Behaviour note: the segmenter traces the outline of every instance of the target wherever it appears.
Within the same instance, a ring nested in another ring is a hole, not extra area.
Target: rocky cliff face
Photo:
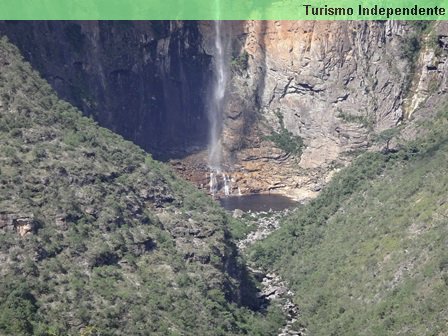
[[[404,105],[408,119],[412,119],[414,116],[421,117],[425,114],[432,113],[427,109],[432,107],[433,112],[437,112],[437,105],[443,103],[447,89],[448,61],[447,63],[448,51],[448,24],[441,22],[436,22],[427,33],[423,35],[421,52],[416,57],[416,66],[417,70],[413,75],[411,85],[406,99]]]
[[[12,42],[17,45],[27,59],[45,77],[60,96],[77,106],[87,115],[91,115],[102,125],[122,135],[127,139],[138,144],[158,157],[171,157],[192,151],[198,147],[204,148],[207,140],[207,123],[203,90],[207,85],[210,57],[202,51],[200,35],[195,22],[170,22],[166,21],[142,22],[114,22],[102,21],[76,22],[4,22],[0,24],[0,33],[7,35]]]
[[[225,110],[223,140],[230,164],[234,171],[234,179],[244,191],[261,191],[276,190],[301,198],[312,197],[330,179],[334,169],[348,163],[355,152],[371,146],[373,135],[398,125],[431,96],[445,91],[446,35],[446,23],[433,24],[389,21],[355,22],[318,21],[314,22],[251,21],[243,23],[226,23],[233,37],[233,49],[229,59],[232,78],[228,88],[228,103]],[[289,133],[290,141],[303,140],[305,146],[302,155],[289,155],[275,147],[282,147],[265,140],[273,133],[281,133]],[[206,24],[202,24],[201,30],[204,36],[211,38]],[[246,64],[242,64],[243,54],[247,59]]]
[[[243,192],[278,191],[301,199],[315,196],[337,168],[348,164],[356,151],[371,147],[373,136],[414,116],[413,112],[430,97],[445,93],[447,24],[441,22],[429,24],[418,22],[379,21],[364,22],[308,21],[236,21],[223,23],[224,36],[227,40],[226,61],[229,78],[223,123],[222,140],[224,151],[223,169],[232,175],[234,193],[238,188]],[[60,94],[107,127],[142,146],[160,158],[183,157],[175,165],[185,177],[207,188],[208,173],[206,149],[208,136],[207,106],[213,69],[215,31],[212,22],[21,22],[0,24],[0,31],[8,36]],[[297,145],[298,150],[291,153],[285,145]]]

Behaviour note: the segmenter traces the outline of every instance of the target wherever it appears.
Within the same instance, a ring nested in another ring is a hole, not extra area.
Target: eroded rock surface
[[[223,119],[223,165],[243,193],[275,191],[300,199],[314,197],[340,167],[347,165],[358,151],[370,148],[373,144],[374,135],[386,129],[399,125],[430,97],[446,92],[446,76],[447,24],[442,22],[428,25],[425,30],[418,24],[410,22],[386,21],[357,22],[267,21],[227,22],[225,28],[233,38],[228,69],[232,74],[227,90],[227,102]],[[269,135],[286,129],[294,137],[300,137],[305,145],[302,154],[289,155],[276,143],[268,140]],[[213,55],[213,36],[210,23],[204,22],[200,27],[206,52]],[[201,176],[207,176],[206,164]],[[190,170],[187,159],[184,170]],[[206,185],[204,177],[199,184]]]

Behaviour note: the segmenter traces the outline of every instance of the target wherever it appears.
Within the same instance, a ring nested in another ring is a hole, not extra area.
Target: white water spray
[[[224,184],[224,192],[225,196],[229,196],[231,193],[231,182],[229,176],[223,173],[222,176]]]
[[[221,128],[224,101],[226,90],[227,77],[225,65],[225,48],[226,44],[223,40],[222,25],[222,21],[217,20],[214,21],[215,35],[214,75],[213,90],[209,110],[210,133],[209,146],[209,165],[212,170],[219,171],[221,167],[221,161],[222,151],[220,138],[222,127]]]
[[[211,172],[210,175],[210,180],[209,184],[210,192],[212,195],[216,195],[215,194],[218,190],[218,183],[216,174],[213,172]]]
[[[230,195],[232,188],[229,176],[222,172],[222,153],[221,138],[223,114],[223,110],[225,102],[227,78],[228,78],[226,63],[226,53],[228,42],[227,36],[223,33],[223,22],[215,19],[214,24],[215,35],[214,52],[214,69],[213,88],[209,103],[208,118],[209,116],[210,130],[208,152],[208,162],[210,170],[210,192],[213,196],[222,188],[226,196]],[[218,20],[220,13],[220,1],[216,0],[217,16]],[[218,179],[219,175],[222,179],[222,183],[219,183]]]

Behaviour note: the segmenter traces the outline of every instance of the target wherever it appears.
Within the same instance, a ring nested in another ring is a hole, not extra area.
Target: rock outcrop
[[[0,230],[8,232],[15,232],[22,237],[33,233],[37,228],[37,223],[34,218],[33,214],[26,215],[8,214],[4,213],[0,215]]]
[[[414,73],[408,96],[404,103],[406,114],[408,118],[412,118],[415,112],[419,114],[418,108],[424,107],[424,103],[431,98],[430,106],[432,107],[441,103],[445,97],[447,91],[448,67],[448,25],[444,22],[435,22],[430,32],[423,36],[421,52],[416,56],[417,60],[418,70]],[[422,113],[432,113],[427,110]]]
[[[397,125],[411,116],[413,111],[430,96],[444,91],[445,84],[446,34],[447,25],[441,22],[435,24],[391,21],[356,22],[318,21],[250,21],[226,24],[233,37],[232,53],[229,57],[232,78],[228,86],[222,140],[227,162],[244,192],[260,192],[274,190],[291,195],[299,199],[314,197],[337,169],[349,163],[354,153],[372,146],[372,136]],[[289,155],[278,153],[277,144],[268,136],[283,129],[289,132],[292,142],[295,137],[303,140],[304,146],[302,155]],[[208,25],[204,22],[201,27],[205,45],[211,45]]]
[[[410,73],[410,60],[402,53],[403,46],[415,29],[405,22],[310,22],[253,21],[246,24],[241,32],[246,36],[242,47],[249,55],[248,68],[243,77],[251,79],[242,82],[247,84],[256,83],[253,96],[244,98],[254,101],[253,106],[259,110],[242,112],[259,114],[252,119],[269,128],[277,129],[279,125],[278,116],[282,117],[286,129],[305,139],[306,148],[302,156],[300,165],[304,168],[313,168],[329,163],[337,158],[341,152],[363,148],[367,142],[366,134],[369,128],[383,129],[395,126],[403,117],[402,105]],[[238,86],[241,78],[231,83]],[[232,90],[230,95],[238,95],[237,90]]]

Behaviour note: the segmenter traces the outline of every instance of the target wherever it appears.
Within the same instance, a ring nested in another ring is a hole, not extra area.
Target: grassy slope
[[[358,158],[351,166],[340,172],[316,200],[284,220],[282,229],[252,249],[250,256],[264,266],[276,268],[283,277],[288,280],[296,294],[295,301],[302,309],[302,318],[300,322],[306,325],[310,335],[443,335],[448,328],[448,200],[448,112],[440,114],[438,118],[424,127],[426,136],[403,147],[399,152],[386,154],[367,153]]]
[[[253,289],[237,256],[226,229],[229,219],[215,203],[188,184],[179,180],[163,165],[154,161],[139,148],[97,125],[68,104],[59,100],[48,85],[22,59],[15,48],[4,39],[0,39],[0,225],[0,334],[13,335],[94,335],[179,335],[264,334],[274,332],[283,321],[277,311],[265,318],[240,305],[251,304]],[[14,226],[16,217],[25,217],[35,225],[34,233],[21,238]]]

